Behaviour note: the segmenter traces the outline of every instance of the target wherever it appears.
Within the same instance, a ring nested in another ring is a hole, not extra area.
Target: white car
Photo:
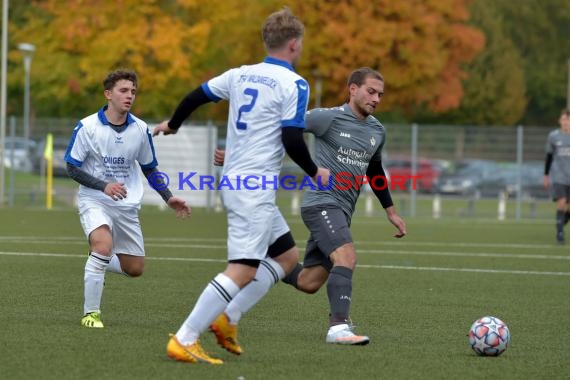
[[[22,137],[6,137],[4,144],[4,166],[7,168],[12,168],[17,171],[31,172],[33,168],[33,154],[36,147],[36,142],[30,139],[26,139]]]

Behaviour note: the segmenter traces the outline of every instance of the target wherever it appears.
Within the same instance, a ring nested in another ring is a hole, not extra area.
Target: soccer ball
[[[469,343],[472,349],[480,356],[499,356],[506,350],[510,340],[510,332],[506,324],[498,318],[493,316],[484,316],[473,323],[469,331]]]

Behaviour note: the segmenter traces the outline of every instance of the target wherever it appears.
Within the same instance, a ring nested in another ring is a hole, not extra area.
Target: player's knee
[[[319,284],[311,283],[302,284],[304,283],[298,283],[297,289],[305,293],[309,294],[313,294],[317,292],[320,288]]]
[[[142,276],[143,272],[143,271],[141,268],[140,270],[136,269],[138,270],[133,270],[125,271],[126,274],[130,277],[137,277]]]
[[[328,273],[322,273],[324,274],[314,272],[310,273],[311,272],[305,272],[301,271],[298,278],[297,283],[297,289],[305,293],[309,294],[313,294],[317,292],[322,286],[328,277]]]
[[[299,258],[299,249],[295,246],[282,254],[278,256],[273,258],[283,269],[287,273],[291,271],[298,264]]]
[[[135,263],[137,264],[132,264],[122,268],[124,273],[131,277],[138,277],[142,275],[144,271],[144,263]]]
[[[333,255],[330,256],[332,262],[333,262],[334,266],[341,266],[349,268],[354,270],[354,267],[355,269],[357,263],[357,259],[356,254],[352,251],[353,252],[348,251],[348,252],[344,251],[346,252],[338,252]]]
[[[90,249],[91,252],[95,252],[99,254],[104,256],[111,257],[112,255],[112,247],[106,244],[100,244],[94,243],[96,244],[91,244]]]

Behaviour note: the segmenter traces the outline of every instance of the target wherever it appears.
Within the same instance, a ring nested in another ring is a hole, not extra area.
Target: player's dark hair
[[[561,115],[559,116],[570,116],[570,109],[564,109],[561,111]]]
[[[359,87],[364,84],[366,78],[370,77],[384,82],[383,76],[377,71],[371,68],[367,67],[363,67],[353,71],[349,76],[347,85],[355,84]]]
[[[269,51],[281,48],[290,40],[294,38],[301,38],[304,34],[304,25],[291,11],[288,7],[284,7],[282,10],[275,12],[268,16],[263,25],[262,30],[262,36],[266,49]]]
[[[132,82],[136,88],[138,85],[138,79],[137,75],[134,71],[122,69],[118,69],[113,71],[109,73],[105,79],[104,78],[103,85],[105,90],[112,90],[118,81],[123,80],[127,80]]]

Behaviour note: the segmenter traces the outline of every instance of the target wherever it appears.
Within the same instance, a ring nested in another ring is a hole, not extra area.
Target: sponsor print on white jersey
[[[124,183],[127,190],[127,196],[124,200],[115,201],[101,191],[93,189],[80,185],[79,190],[80,195],[116,206],[139,207],[143,194],[143,187],[141,167],[146,170],[158,166],[151,137],[146,123],[130,114],[127,115],[127,126],[118,134],[110,125],[104,114],[106,106],[95,113],[81,120],[74,129],[65,157],[66,162],[77,167],[89,174],[108,183],[117,182]]]

